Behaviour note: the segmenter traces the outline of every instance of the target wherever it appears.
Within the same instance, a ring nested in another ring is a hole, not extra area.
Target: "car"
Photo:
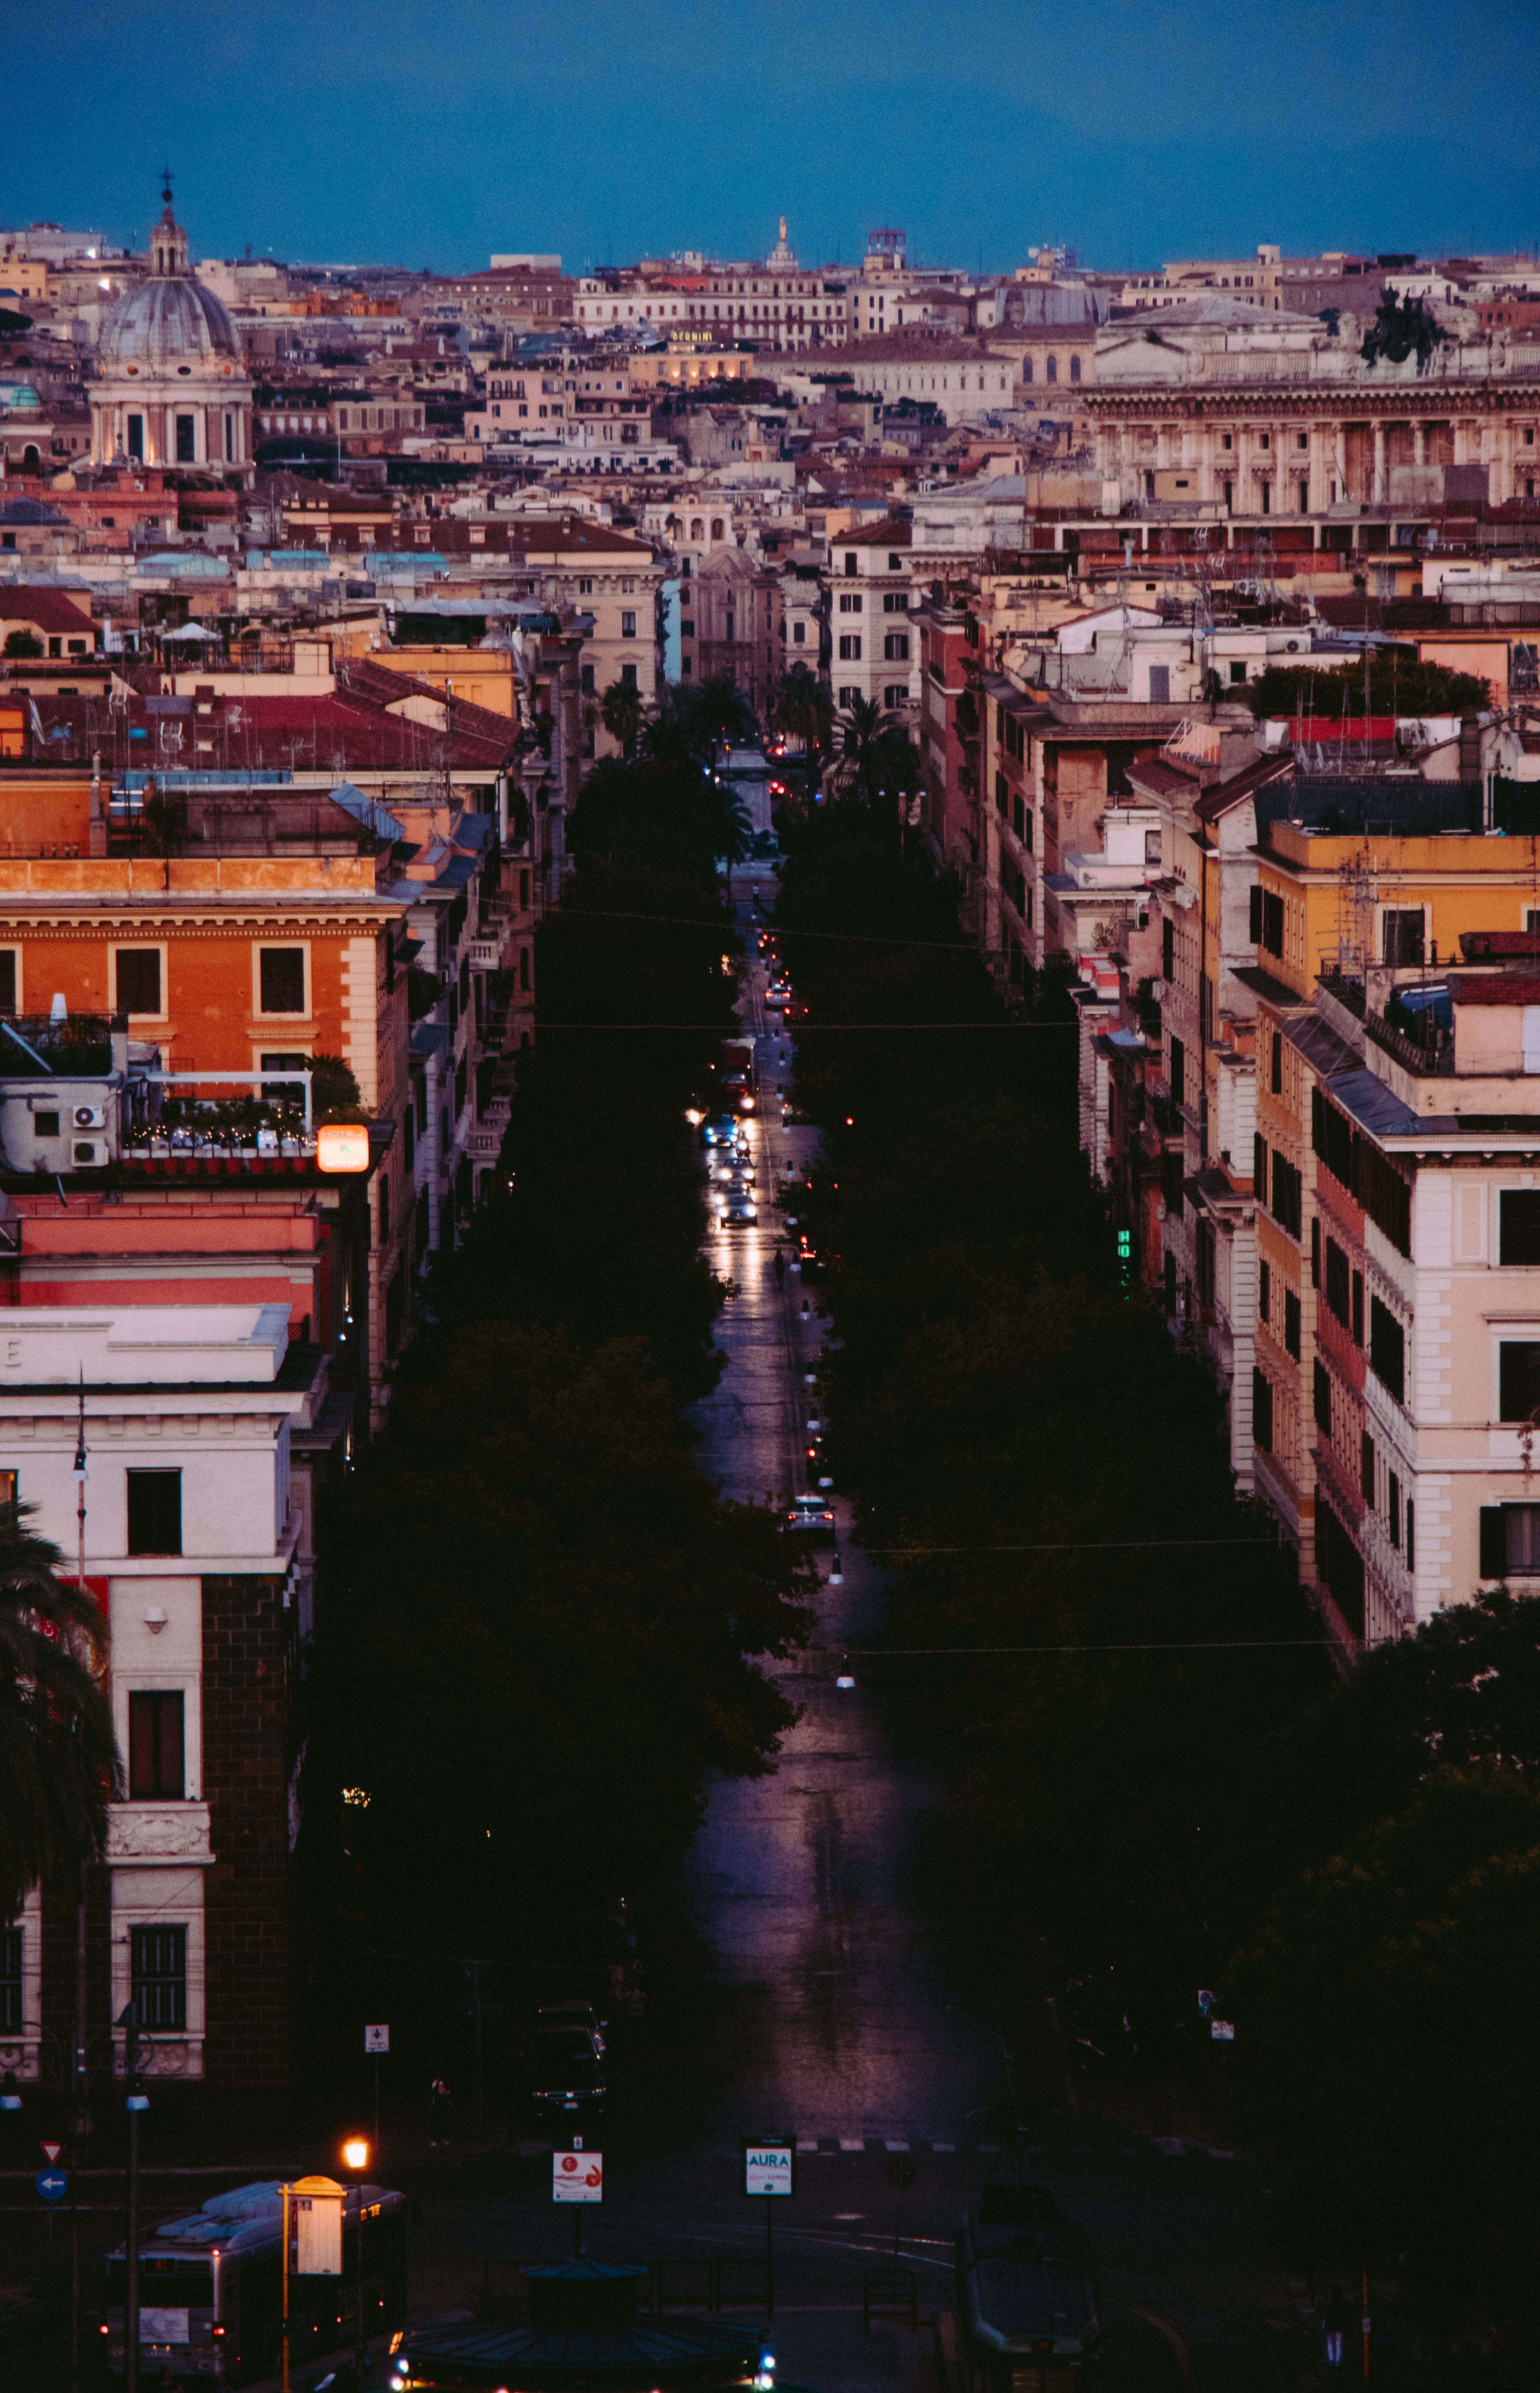
[[[607,2084],[604,2057],[594,2032],[580,2024],[539,2026],[529,2038],[528,2062],[528,2096],[530,2112],[535,2120],[574,2121],[602,2115],[607,2104]]]
[[[707,1118],[702,1126],[703,1138],[708,1147],[731,1143],[737,1138],[739,1125],[737,1114],[725,1112]]]
[[[552,2028],[575,2027],[585,2029],[593,2037],[599,2056],[603,2058],[607,2049],[603,2030],[608,2023],[599,2020],[591,2005],[579,1999],[571,1999],[555,2004],[540,2006],[537,2014],[537,2033]]]
[[[1096,2282],[1082,2238],[1061,2216],[1046,2188],[986,2187],[978,2213],[962,2218],[956,2245],[957,2311],[974,2384],[994,2393],[1013,2393],[1025,2384],[1072,2387],[1098,2376],[1101,2338]]]
[[[831,1503],[821,1494],[811,1493],[795,1497],[782,1523],[783,1531],[805,1536],[812,1542],[832,1544],[836,1534],[836,1521]]]
[[[724,1228],[731,1224],[755,1224],[758,1219],[757,1209],[751,1192],[741,1187],[717,1191],[712,1199],[718,1228]]]

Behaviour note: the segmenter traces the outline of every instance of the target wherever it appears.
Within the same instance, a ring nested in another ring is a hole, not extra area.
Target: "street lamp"
[[[362,2178],[370,2159],[370,2144],[362,2137],[352,2137],[345,2140],[342,2149],[344,2164],[353,2177],[357,2230],[357,2339],[355,2361],[355,2386],[358,2393],[363,2393],[367,2383],[368,2355],[365,2318]]]

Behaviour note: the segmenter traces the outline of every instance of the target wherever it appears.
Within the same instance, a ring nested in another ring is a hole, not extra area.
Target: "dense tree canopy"
[[[0,1922],[13,1917],[29,1888],[44,1877],[72,1887],[104,1849],[107,1799],[119,1791],[120,1767],[108,1693],[98,1668],[106,1640],[105,1623],[90,1593],[59,1576],[60,1553],[27,1527],[30,1506],[0,1505]]]
[[[1418,718],[1450,716],[1491,705],[1490,685],[1482,678],[1406,654],[1380,649],[1371,656],[1368,678],[1369,713],[1377,717]],[[1247,685],[1245,696],[1258,720],[1309,715],[1330,722],[1364,717],[1365,676],[1362,659],[1326,669],[1272,664]]]

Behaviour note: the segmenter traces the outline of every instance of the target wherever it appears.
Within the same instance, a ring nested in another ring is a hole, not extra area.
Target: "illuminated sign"
[[[366,1172],[371,1165],[368,1126],[360,1124],[328,1124],[320,1127],[317,1134],[317,1164],[320,1170],[333,1173]]]

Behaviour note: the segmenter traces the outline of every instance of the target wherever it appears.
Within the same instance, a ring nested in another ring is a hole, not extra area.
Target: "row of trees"
[[[698,1821],[707,1770],[763,1771],[791,1714],[752,1657],[784,1653],[806,1633],[803,1571],[763,1511],[719,1502],[698,1468],[679,1409],[715,1380],[712,1325],[725,1292],[704,1260],[699,1170],[686,1116],[734,1020],[737,948],[712,870],[734,830],[730,804],[709,768],[722,706],[701,692],[636,728],[633,757],[598,765],[569,826],[577,870],[537,935],[538,1043],[522,1062],[498,1193],[438,1274],[433,1327],[398,1377],[389,1429],[353,1478],[329,1526],[310,1695],[309,1835],[319,1888],[358,1947],[398,1940],[403,1916],[423,1950],[513,1959],[581,1948],[591,1924],[670,1859]]]
[[[1234,2055],[1245,2127],[1287,2163],[1289,2233],[1333,2256],[1406,2256],[1429,2311],[1474,2300],[1525,2323],[1540,2203],[1526,2155],[1540,2120],[1540,2063],[1531,2032],[1540,1857],[1540,1604],[1501,1598],[1459,1608],[1342,1678],[1266,1520],[1231,1492],[1213,1389],[1128,1273],[1076,1148],[1074,1029],[1062,990],[1008,1016],[959,930],[955,890],[899,843],[889,812],[846,802],[801,829],[782,880],[783,950],[811,1016],[798,1042],[797,1099],[825,1125],[824,1170],[810,1198],[818,1249],[834,1255],[830,1450],[871,1545],[896,1551],[895,1642],[912,1648],[956,1762],[948,1874],[1009,1956],[1028,1966],[1043,1933],[1062,1959],[1080,2054],[1109,2068],[1175,2075],[1201,2093],[1212,2058],[1197,1991],[1212,1990],[1239,2028]]]

